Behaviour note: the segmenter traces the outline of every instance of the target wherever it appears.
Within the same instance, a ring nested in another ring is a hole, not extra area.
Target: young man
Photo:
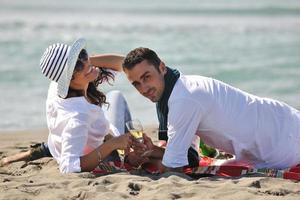
[[[151,156],[162,157],[162,170],[181,170],[182,167],[188,164],[187,153],[195,135],[199,136],[207,144],[214,147],[235,155],[238,161],[242,161],[259,168],[265,167],[280,168],[290,167],[300,163],[300,112],[286,104],[272,99],[258,97],[245,92],[217,80],[201,76],[191,75],[187,76],[179,73],[177,70],[166,67],[154,51],[147,48],[137,48],[128,53],[123,64],[123,69],[132,85],[144,96],[156,104],[160,130],[167,130],[168,143],[165,150],[153,145],[149,137],[145,137],[148,147],[153,150]]]

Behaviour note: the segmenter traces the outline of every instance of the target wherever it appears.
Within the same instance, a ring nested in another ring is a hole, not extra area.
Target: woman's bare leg
[[[6,157],[0,160],[0,167],[7,165],[14,162],[23,161],[29,161],[31,156],[31,150],[29,150],[25,152],[18,153],[14,155]]]

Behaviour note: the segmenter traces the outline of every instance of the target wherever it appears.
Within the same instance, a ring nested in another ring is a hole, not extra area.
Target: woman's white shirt
[[[57,84],[55,82],[51,82],[48,92],[48,97],[46,103],[46,110],[48,129],[49,129],[48,144],[50,152],[59,164],[59,168],[62,173],[81,172],[80,163],[80,157],[89,153],[102,144],[104,137],[108,133],[111,126],[109,122],[106,118],[102,109],[98,106],[91,104],[83,97],[74,97],[66,99],[62,99],[56,95]]]

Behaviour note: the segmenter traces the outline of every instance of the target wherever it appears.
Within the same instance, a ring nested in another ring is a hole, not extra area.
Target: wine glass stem
[[[120,168],[123,169],[124,169],[124,156],[122,156],[124,155],[120,156],[121,165]]]

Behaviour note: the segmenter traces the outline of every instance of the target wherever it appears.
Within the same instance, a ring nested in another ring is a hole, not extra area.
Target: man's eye
[[[133,83],[132,85],[136,88],[140,87],[139,86],[139,83]]]
[[[145,76],[144,80],[146,81],[150,79],[150,76]]]

